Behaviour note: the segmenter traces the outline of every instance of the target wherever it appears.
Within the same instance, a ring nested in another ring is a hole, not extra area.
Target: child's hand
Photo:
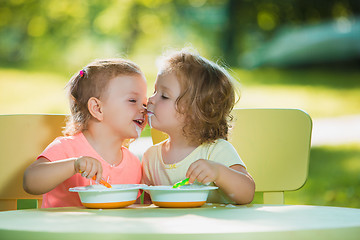
[[[81,156],[75,160],[74,165],[75,173],[81,173],[83,177],[90,179],[96,176],[96,180],[98,183],[101,179],[102,175],[102,166],[99,160],[96,159],[91,157],[85,156]]]
[[[189,178],[189,183],[193,183],[196,179],[199,182],[204,184],[216,181],[218,177],[219,173],[219,165],[221,164],[212,161],[203,159],[200,159],[191,164],[185,176]]]

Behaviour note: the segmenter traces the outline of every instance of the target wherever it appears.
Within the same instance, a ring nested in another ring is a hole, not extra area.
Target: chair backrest
[[[34,199],[38,200],[38,205],[41,203],[42,195],[30,195],[23,190],[23,175],[25,170],[46,147],[49,143],[62,134],[63,126],[64,128],[66,115],[21,114],[16,114],[12,115],[0,115],[0,202],[0,210],[17,210],[17,199]]]
[[[229,140],[233,145],[246,165],[248,171],[254,178],[256,185],[256,192],[263,192],[263,200],[265,204],[284,204],[284,191],[290,191],[299,189],[304,185],[307,178],[308,172],[309,159],[312,124],[312,120],[308,114],[298,109],[234,109],[232,113],[234,117],[233,127]],[[166,139],[167,135],[159,131],[152,129],[151,133],[154,144]]]

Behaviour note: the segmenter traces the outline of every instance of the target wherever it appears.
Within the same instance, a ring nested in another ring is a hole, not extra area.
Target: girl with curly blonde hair
[[[146,151],[143,157],[143,183],[150,185],[171,185],[185,178],[189,178],[189,183],[197,182],[206,184],[211,183],[219,187],[219,190],[213,191],[208,198],[208,202],[214,202],[244,204],[250,203],[254,197],[255,185],[253,179],[246,169],[245,165],[234,148],[227,140],[229,129],[229,124],[232,119],[231,112],[235,103],[236,96],[232,78],[224,68],[201,56],[186,49],[165,56],[160,62],[160,67],[156,81],[154,94],[148,100],[148,105],[147,109],[150,123],[152,127],[168,134],[169,138],[162,142],[153,146]]]

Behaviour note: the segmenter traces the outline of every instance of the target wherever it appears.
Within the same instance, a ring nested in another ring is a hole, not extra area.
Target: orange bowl
[[[71,192],[78,192],[81,201],[84,206],[88,208],[120,208],[128,206],[134,203],[138,196],[139,190],[144,185],[138,184],[116,184],[111,186],[113,188],[107,188],[101,185],[91,185],[83,187],[77,187],[68,189]]]
[[[180,208],[199,207],[203,205],[206,201],[210,190],[218,189],[218,187],[214,186],[190,185],[186,185],[178,188],[172,188],[172,186],[153,186],[143,187],[144,190],[148,191],[154,204],[160,207]]]

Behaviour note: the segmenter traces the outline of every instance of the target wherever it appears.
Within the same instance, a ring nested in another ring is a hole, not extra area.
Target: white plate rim
[[[94,189],[87,189],[86,186],[82,186],[71,188],[69,188],[69,191],[72,192],[115,192],[122,191],[137,190],[142,189],[144,186],[144,184],[114,184],[112,186],[114,187],[110,188]],[[129,187],[119,188],[117,188],[115,187],[120,185],[129,185]]]
[[[183,191],[196,191],[213,190],[218,189],[218,187],[216,186],[200,186],[197,188],[180,188],[182,187],[176,188],[172,188],[172,186],[170,185],[159,185],[157,186],[147,186],[142,188],[143,190],[158,191],[172,191],[176,192]],[[157,188],[159,187],[169,187],[167,188]]]

